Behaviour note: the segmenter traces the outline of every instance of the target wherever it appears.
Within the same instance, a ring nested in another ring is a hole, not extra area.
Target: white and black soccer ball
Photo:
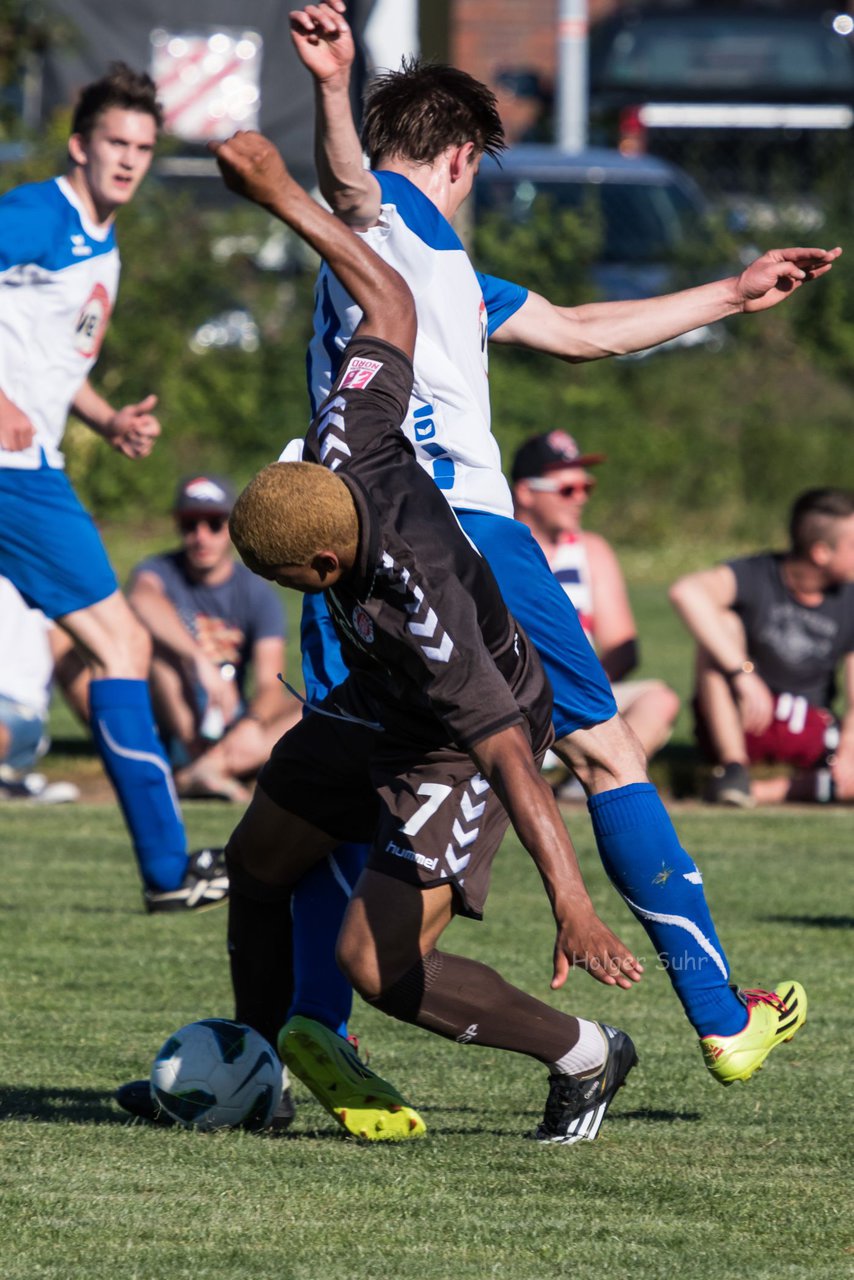
[[[171,1035],[154,1058],[150,1078],[152,1097],[174,1120],[187,1127],[205,1130],[232,1128],[262,1129],[270,1123],[282,1095],[282,1066],[272,1046],[257,1032],[247,1025],[223,1019],[211,1018],[189,1023]]]

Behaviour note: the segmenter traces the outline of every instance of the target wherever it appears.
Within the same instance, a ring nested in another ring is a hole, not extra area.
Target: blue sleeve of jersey
[[[56,205],[46,197],[43,188],[48,184],[31,184],[12,190],[0,200],[0,272],[22,264],[37,263],[42,265],[56,238]]]
[[[523,305],[528,296],[528,290],[522,286],[478,272],[477,276],[480,284],[487,310],[488,324],[488,333],[490,337],[499,327]]]

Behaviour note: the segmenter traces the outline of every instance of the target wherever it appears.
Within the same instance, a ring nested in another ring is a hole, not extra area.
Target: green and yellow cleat
[[[291,1018],[280,1031],[278,1038],[279,1055],[289,1068],[310,1090],[322,1105],[351,1136],[370,1141],[401,1141],[422,1136],[427,1131],[424,1122],[393,1086],[370,1070],[360,1059],[352,1045],[319,1022],[298,1015]]]
[[[722,1084],[729,1085],[737,1081],[747,1081],[761,1067],[769,1053],[779,1044],[790,1041],[806,1020],[808,1003],[804,988],[796,981],[784,981],[772,991],[735,989],[748,1010],[748,1022],[741,1032],[728,1036],[707,1035],[699,1041],[708,1070]]]

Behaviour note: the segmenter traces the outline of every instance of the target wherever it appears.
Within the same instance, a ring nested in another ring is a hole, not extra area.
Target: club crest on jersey
[[[383,366],[382,362],[362,357],[352,357],[350,360],[339,387],[340,390],[351,389],[365,389]]]
[[[80,311],[75,326],[75,348],[80,355],[88,359],[97,356],[106,330],[111,310],[109,296],[103,285],[96,283],[88,299]]]
[[[352,615],[352,623],[356,633],[364,643],[369,644],[374,642],[375,636],[374,623],[367,611],[360,605],[356,605],[353,610]]]

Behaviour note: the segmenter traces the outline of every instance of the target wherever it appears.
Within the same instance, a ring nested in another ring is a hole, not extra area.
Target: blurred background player
[[[790,547],[786,552],[764,552],[684,576],[671,587],[670,599],[697,644],[695,708],[697,737],[701,748],[714,765],[708,796],[711,801],[741,807],[791,800],[854,800],[854,491],[821,487],[803,492],[794,502],[789,519]],[[784,763],[792,767],[786,776],[751,780],[749,765],[758,762]],[[840,725],[833,712],[838,667],[843,666],[845,713]]]
[[[243,782],[255,774],[280,736],[301,717],[299,705],[287,694],[277,676],[285,670],[285,635],[282,603],[273,588],[235,560],[227,526],[235,495],[231,483],[223,477],[202,473],[179,483],[173,509],[181,547],[145,560],[135,567],[128,593],[129,603],[151,636],[155,648],[149,680],[158,727],[176,770],[175,779],[179,795],[220,797],[243,802],[250,796]]]
[[[116,297],[120,265],[113,223],[117,212],[133,198],[151,163],[162,117],[151,78],[117,63],[107,76],[83,88],[73,114],[66,176],[14,189],[0,200],[0,572],[13,582],[27,603],[42,610],[69,634],[91,671],[90,720],[94,741],[120,801],[131,834],[149,911],[197,909],[223,900],[228,884],[208,850],[190,858],[169,768],[155,731],[146,678],[150,656],[150,640],[122,596],[98,532],[67,480],[60,447],[69,410],[128,459],[148,456],[161,429],[153,413],[156,396],[116,409],[93,389],[87,377],[97,358]]]
[[[50,782],[43,774],[33,770],[33,766],[46,752],[49,746],[48,727],[51,689],[54,673],[57,631],[40,610],[30,609],[9,580],[0,577],[0,799],[28,799],[45,804],[65,803],[79,799],[79,790],[73,783],[65,781]]]
[[[583,513],[597,481],[587,469],[606,460],[602,453],[583,454],[575,440],[565,432],[557,430],[532,437],[517,450],[510,468],[515,517],[528,527],[547,559],[550,568],[574,606],[586,636],[595,649],[611,685],[620,714],[639,739],[648,760],[667,742],[680,707],[678,695],[660,679],[626,680],[639,663],[639,642],[624,577],[613,549],[603,536],[582,529]]]

